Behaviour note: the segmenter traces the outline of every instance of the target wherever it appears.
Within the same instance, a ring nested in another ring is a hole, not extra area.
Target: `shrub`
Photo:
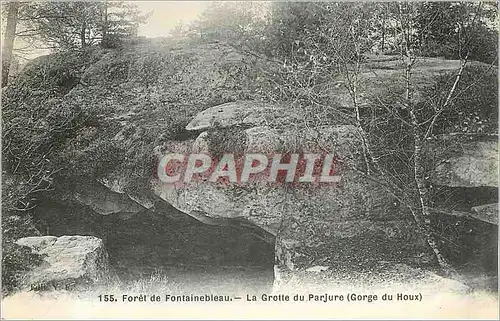
[[[13,214],[9,215],[8,214],[3,216],[2,225],[2,296],[5,296],[17,290],[22,286],[24,277],[29,270],[37,266],[41,263],[42,259],[40,255],[32,253],[30,248],[17,245],[15,241],[20,238],[28,236],[39,235],[40,233],[36,230],[30,217],[28,216],[21,216]]]

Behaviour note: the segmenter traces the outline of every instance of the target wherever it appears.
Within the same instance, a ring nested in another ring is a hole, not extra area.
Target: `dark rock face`
[[[498,211],[492,212],[498,205],[498,189],[490,187],[452,187],[435,185],[433,189],[433,204],[440,204],[439,208],[433,215],[431,219],[436,232],[439,237],[439,243],[447,257],[461,270],[466,274],[482,273],[495,281],[485,286],[496,290],[498,261]]]
[[[435,209],[432,220],[437,235],[444,254],[466,275],[481,273],[490,280],[486,288],[497,289],[498,256],[498,135],[479,135],[457,134],[439,136],[430,141],[428,155],[430,164],[435,164],[430,174],[432,202]]]
[[[102,239],[109,255],[110,267],[121,275],[137,276],[170,266],[236,266],[251,266],[272,269],[274,262],[274,251],[273,246],[255,237],[251,232],[241,228],[218,226],[210,226],[184,215],[182,219],[172,220],[166,212],[159,214],[146,210],[131,215],[117,214],[104,215],[94,212],[90,206],[68,206],[63,204],[46,202],[37,207],[35,214],[39,230],[52,235],[78,234],[91,235]],[[170,211],[178,211],[170,207]]]

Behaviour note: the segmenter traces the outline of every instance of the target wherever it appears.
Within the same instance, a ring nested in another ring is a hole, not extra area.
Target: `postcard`
[[[427,319],[498,319],[498,10],[496,2],[402,2],[66,1],[2,1],[2,319],[117,319],[232,320]]]

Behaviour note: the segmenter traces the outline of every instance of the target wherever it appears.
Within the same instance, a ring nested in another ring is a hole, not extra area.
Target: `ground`
[[[263,300],[262,294],[273,296],[271,289],[260,289],[255,302],[247,301],[247,293],[252,300],[253,289],[242,288],[245,282],[255,285],[255,279],[264,279],[259,271],[220,270],[216,273],[202,273],[191,268],[190,271],[179,270],[167,277],[156,274],[142,281],[108,286],[100,286],[91,290],[72,291],[21,292],[4,299],[2,303],[3,317],[8,319],[15,318],[66,318],[88,319],[97,317],[102,318],[126,318],[195,319],[238,319],[243,318],[288,319],[363,318],[409,318],[472,318],[493,319],[498,318],[498,302],[496,293],[477,291],[470,293],[453,293],[437,283],[431,288],[427,282],[413,282],[413,287],[405,287],[404,282],[400,288],[364,290],[335,285],[324,291],[318,292],[304,288],[300,293],[291,293],[288,301],[271,302]],[[239,287],[238,292],[242,300],[234,299],[228,303],[179,303],[165,302],[165,294],[178,294],[179,286],[186,281],[198,280],[201,284],[196,288],[198,293],[235,294],[230,290]],[[133,295],[145,294],[148,301],[153,294],[160,295],[160,302],[122,302],[122,294]],[[344,301],[325,302],[309,300],[309,295],[323,295],[327,293],[333,295],[344,295]],[[397,293],[407,294],[409,298],[425,286],[421,301],[397,301]],[[371,295],[372,302],[364,301],[346,301],[347,292],[354,293],[356,298],[363,294]],[[119,302],[100,302],[99,295],[113,294]],[[292,297],[296,294],[304,295],[304,302],[294,302]],[[393,301],[382,301],[383,293],[393,294]],[[377,300],[373,301],[373,295],[377,295]],[[27,301],[30,309],[25,309]],[[285,299],[281,296],[275,299]]]

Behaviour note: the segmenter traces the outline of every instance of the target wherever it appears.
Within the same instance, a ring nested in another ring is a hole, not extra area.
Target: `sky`
[[[142,2],[137,1],[136,4],[141,12],[145,13],[152,12],[152,14],[146,24],[140,26],[139,32],[139,36],[152,37],[159,37],[168,36],[170,30],[181,22],[188,23],[194,21],[202,12],[207,5],[207,2],[197,1],[146,1]]]

